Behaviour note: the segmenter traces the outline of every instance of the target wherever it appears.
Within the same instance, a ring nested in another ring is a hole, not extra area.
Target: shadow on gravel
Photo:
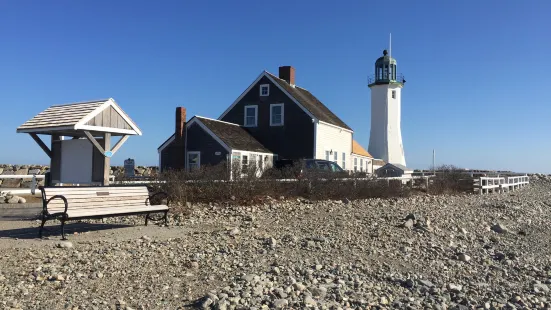
[[[81,223],[78,222],[74,223],[67,223],[65,226],[65,232],[67,237],[69,238],[76,233],[81,234],[87,232],[107,230],[128,227],[132,227],[135,225],[115,224],[99,224]],[[0,238],[27,239],[38,239],[39,227],[28,227],[26,228],[21,228],[0,230]],[[42,236],[46,238],[51,237],[55,239],[61,239],[61,234],[60,225],[54,225],[50,226],[45,226]]]

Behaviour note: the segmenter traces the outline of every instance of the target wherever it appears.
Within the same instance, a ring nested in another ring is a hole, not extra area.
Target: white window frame
[[[325,152],[325,160],[329,161],[330,159],[330,152],[331,151],[327,150]]]
[[[363,172],[363,166],[364,160],[362,159],[360,159],[360,172]]]
[[[258,105],[246,105],[244,108],[244,127],[257,127],[258,123]],[[255,120],[254,125],[251,125],[247,124],[247,109],[249,108],[254,108],[255,112]]]
[[[268,96],[269,96],[270,90],[270,85],[268,84],[261,84],[259,88],[259,95],[263,97]],[[263,94],[263,88],[266,88],[267,92],[266,94]]]
[[[355,156],[353,160],[354,164],[354,172],[357,172],[357,162],[358,158],[356,157]]]
[[[189,160],[189,155],[197,155],[198,157],[197,169],[198,168],[200,168],[201,164],[201,152],[199,151],[189,151],[187,152],[186,165],[188,169],[188,171],[192,171],[191,166]]]
[[[344,151],[342,154],[342,167],[341,167],[344,171],[346,168],[346,154]]]
[[[338,153],[336,150],[333,155],[333,163],[334,161],[337,165],[338,163]]]
[[[392,90],[392,91],[391,95],[392,99],[396,99],[396,90]]]
[[[282,103],[278,103],[276,104],[270,104],[270,126],[283,126],[284,124],[284,104]],[[272,112],[273,112],[273,108],[279,106],[281,107],[281,123],[273,123]]]

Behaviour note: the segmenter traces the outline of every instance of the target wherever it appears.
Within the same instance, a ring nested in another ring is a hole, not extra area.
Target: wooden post
[[[30,135],[33,139],[42,149],[47,155],[48,157],[52,158],[52,154],[51,151],[40,138],[36,133],[30,133]]]
[[[109,179],[111,167],[110,166],[110,156],[112,155],[107,156],[104,152],[104,165],[103,182],[103,186],[108,186],[110,181]],[[106,151],[106,153],[111,150],[110,142],[111,138],[111,134],[109,133],[105,133],[104,136],[104,148]]]

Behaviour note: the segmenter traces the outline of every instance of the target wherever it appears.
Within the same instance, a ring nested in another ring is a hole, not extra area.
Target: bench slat
[[[149,196],[141,196],[119,197],[105,197],[97,196],[95,197],[91,197],[87,199],[81,198],[83,199],[77,199],[67,198],[68,203],[71,205],[77,205],[83,203],[91,202],[124,201],[133,201],[145,203]],[[51,201],[48,205],[64,205],[64,201],[60,199],[56,199]]]
[[[91,209],[97,209],[99,210],[103,208],[121,207],[130,206],[149,206],[143,203],[129,202],[120,202],[118,203],[94,203],[84,204],[86,205],[72,206],[70,204],[68,210]],[[48,207],[49,212],[50,211],[55,210],[65,210],[65,207],[62,205],[56,205],[54,206]]]
[[[101,213],[95,209],[89,210],[69,210],[68,213],[69,218],[87,217],[96,216],[116,214],[134,213],[143,212],[143,213],[164,211],[168,210],[168,206],[162,205],[158,205],[154,206],[147,206],[125,207],[121,207],[105,208],[101,210]]]
[[[50,193],[46,193],[46,198],[52,197],[56,195],[62,195],[68,198],[69,197],[73,197],[77,198],[81,197],[102,196],[121,196],[144,195],[149,195],[149,192],[145,191],[123,192],[117,192],[99,191],[95,191],[93,192],[89,192],[83,193],[85,192],[78,193],[68,192]]]

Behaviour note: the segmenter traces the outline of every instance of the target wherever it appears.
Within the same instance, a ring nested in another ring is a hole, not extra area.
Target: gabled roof
[[[162,143],[158,148],[158,152],[160,152],[169,145],[175,140],[175,135],[177,134],[172,134],[169,138]]]
[[[323,122],[351,131],[354,131],[347,125],[306,89],[293,85],[294,86],[289,85],[286,81],[264,70],[256,79],[225,111],[218,119],[221,119],[260,81],[264,77],[265,77],[277,86],[281,91],[287,95],[304,111],[311,117]]]
[[[98,100],[60,105],[54,105],[43,111],[17,128],[17,132],[22,133],[43,133],[50,134],[53,132],[68,132],[80,130],[85,130],[103,132],[108,132],[132,135],[142,135],[140,129],[116,103],[111,97],[110,99]],[[104,126],[105,123],[109,123],[109,126]]]
[[[265,147],[257,140],[244,128],[236,124],[212,119],[199,116],[194,116],[188,123],[190,126],[193,122],[194,118],[204,125],[205,127],[228,147],[233,150],[250,151],[264,153],[273,153]]]
[[[374,159],[372,162],[373,165],[385,166],[383,165],[387,164],[383,161],[385,160],[380,159]]]
[[[307,90],[298,86],[292,86],[288,84],[286,80],[281,79],[273,74],[266,72],[272,79],[276,83],[283,88],[301,104],[305,108],[313,115],[319,120],[330,124],[350,130],[353,130],[337,116],[319,100]]]
[[[356,140],[353,140],[352,147],[352,154],[373,158]]]
[[[384,169],[386,167],[394,167],[399,169],[406,173],[409,172],[413,172],[413,169],[408,168],[405,166],[400,164],[396,164],[388,163],[386,164],[380,168],[378,169]]]

